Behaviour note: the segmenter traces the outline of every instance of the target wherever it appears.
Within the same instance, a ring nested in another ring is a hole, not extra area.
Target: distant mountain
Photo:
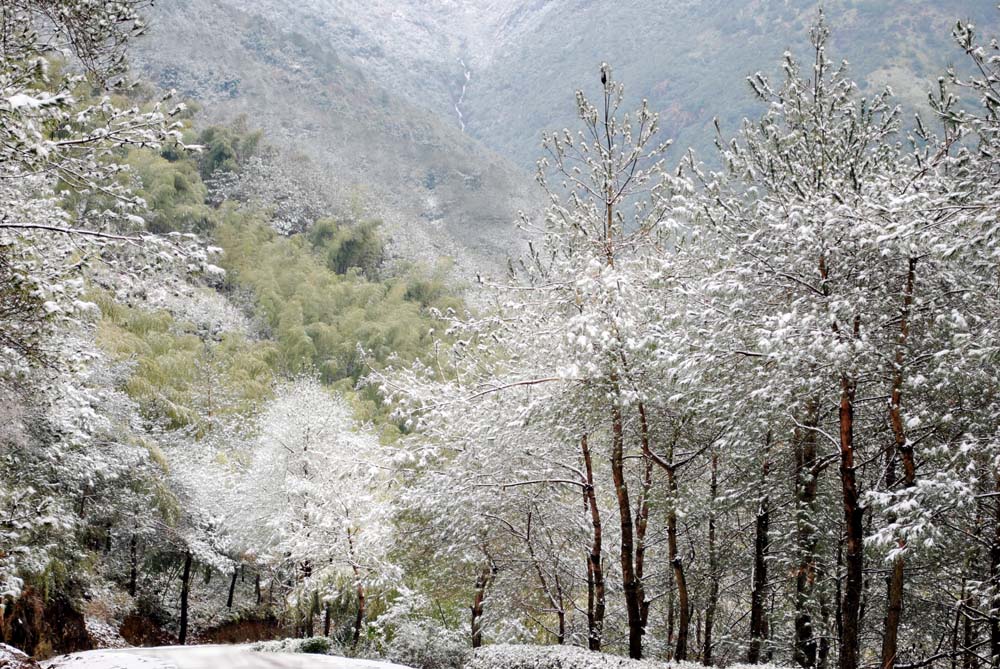
[[[597,89],[597,66],[610,62],[634,99],[646,97],[662,116],[664,129],[683,147],[708,145],[716,115],[732,130],[744,116],[758,114],[744,78],[756,71],[774,72],[785,49],[805,56],[809,26],[816,19],[819,3],[790,0],[488,0],[467,2],[451,0],[311,0],[309,11],[337,25],[326,36],[376,77],[414,102],[434,110],[526,168],[537,158],[540,131],[573,126],[573,94],[577,88]],[[869,87],[890,84],[905,103],[919,105],[947,64],[963,58],[949,36],[956,19],[972,20],[989,34],[1000,35],[1000,14],[994,0],[828,0],[822,4],[833,31],[831,56],[848,60],[858,82]]]
[[[709,156],[713,117],[718,116],[726,132],[734,131],[742,117],[760,114],[744,80],[755,71],[775,72],[785,49],[804,56],[808,50],[808,31],[817,14],[817,3],[793,0],[312,0],[175,0],[157,6],[153,32],[140,51],[140,65],[157,81],[204,102],[210,116],[224,119],[243,112],[275,138],[314,157],[340,190],[360,192],[383,212],[398,234],[430,254],[472,249],[479,259],[496,260],[510,244],[515,211],[539,201],[529,179],[543,130],[575,126],[574,90],[598,90],[597,68],[603,60],[612,64],[633,102],[644,96],[660,114],[665,133],[681,148],[692,146]],[[949,36],[956,19],[972,19],[987,34],[1000,35],[1000,15],[995,0],[827,0],[822,4],[833,31],[831,57],[849,60],[854,77],[866,89],[890,83],[902,102],[916,110],[947,65],[964,59]]]
[[[573,91],[578,88],[599,90],[597,68],[602,61],[609,62],[633,99],[648,98],[654,110],[661,112],[662,127],[681,149],[692,145],[704,152],[711,142],[713,117],[718,116],[725,131],[734,131],[742,118],[761,114],[746,85],[746,77],[756,71],[775,72],[785,50],[807,57],[809,27],[816,20],[818,3],[798,0],[642,0],[555,0],[544,2],[524,0],[497,21],[493,54],[473,65],[465,115],[469,132],[524,166],[532,163],[536,156],[539,130],[574,126]],[[890,84],[904,102],[919,106],[948,64],[965,58],[949,36],[957,19],[972,19],[990,34],[1000,36],[1000,15],[995,0],[827,0],[822,3],[832,32],[830,57],[849,60],[852,74],[863,87]]]

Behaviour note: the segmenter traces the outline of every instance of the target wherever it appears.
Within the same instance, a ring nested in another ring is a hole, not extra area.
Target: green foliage
[[[225,250],[223,265],[236,285],[253,290],[262,313],[276,336],[283,372],[296,373],[309,366],[316,368],[328,384],[347,379],[355,382],[365,371],[365,361],[358,350],[359,346],[370,353],[377,365],[395,354],[406,360],[413,360],[430,349],[436,321],[427,307],[443,310],[460,307],[460,301],[445,290],[441,274],[430,276],[413,269],[404,276],[380,281],[369,280],[354,268],[341,275],[328,266],[327,259],[313,252],[316,247],[329,251],[330,247],[323,240],[330,228],[309,237],[281,237],[258,222],[233,220],[220,226],[217,232],[217,241]]]
[[[302,640],[299,646],[299,652],[307,654],[329,654],[331,650],[331,640],[325,637],[313,637]]]
[[[376,278],[384,257],[384,244],[378,232],[380,222],[370,220],[346,226],[331,219],[321,219],[307,233],[314,252],[325,258],[327,267],[338,274],[345,274],[352,269],[358,269],[369,279]]]
[[[400,276],[379,281],[368,278],[359,266],[350,266],[341,274],[342,260],[365,248],[359,257],[374,257],[367,252],[382,248],[373,224],[361,224],[362,232],[325,220],[306,236],[282,237],[266,226],[260,218],[231,211],[216,231],[216,241],[225,251],[222,263],[232,284],[252,291],[276,341],[280,371],[291,375],[310,369],[318,370],[324,382],[349,392],[371,364],[379,367],[393,355],[410,362],[430,351],[438,324],[433,310],[461,309],[461,301],[445,288],[444,266],[432,275],[413,267]],[[374,390],[367,387],[352,397],[359,419],[376,421],[388,430],[382,437],[392,439],[396,428],[385,423],[386,414]]]
[[[140,180],[141,187],[136,194],[145,200],[152,214],[147,217],[147,226],[150,232],[161,233],[176,231],[190,231],[202,233],[210,229],[214,219],[213,210],[205,204],[207,189],[201,179],[194,160],[170,160],[150,150],[140,149],[129,151],[126,161]]]
[[[97,293],[93,299],[101,308],[103,316],[98,326],[98,344],[117,359],[134,361],[135,368],[125,387],[129,395],[138,402],[144,415],[151,420],[165,419],[170,430],[186,426],[204,427],[204,423],[215,415],[247,412],[270,395],[275,359],[275,349],[270,343],[252,341],[234,333],[224,333],[219,340],[203,341],[190,324],[178,323],[165,311],[150,312],[116,303],[107,293]]]
[[[41,344],[43,336],[47,330],[49,318],[46,314],[36,283],[18,266],[17,249],[13,244],[0,242],[0,346],[32,363],[39,363],[45,361],[45,354]]]
[[[261,149],[262,131],[251,131],[247,128],[246,120],[241,118],[232,126],[225,127],[213,126],[201,131],[196,142],[204,147],[198,159],[200,173],[205,180],[217,171],[230,172],[238,171],[241,165]]]

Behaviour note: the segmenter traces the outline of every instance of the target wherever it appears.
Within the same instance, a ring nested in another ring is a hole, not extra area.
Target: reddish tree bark
[[[816,447],[817,441],[818,403],[810,401],[805,410],[805,421],[801,427],[796,428],[793,438],[796,463],[795,481],[796,499],[796,549],[798,561],[795,588],[795,641],[793,651],[793,660],[806,669],[817,667],[817,647],[809,605],[816,574],[816,558],[817,540],[815,522],[818,478],[820,471]]]
[[[902,414],[902,394],[906,348],[909,336],[909,323],[914,291],[916,258],[909,258],[900,318],[900,328],[894,361],[894,370],[889,410],[890,423],[893,434],[893,441],[887,458],[886,487],[891,490],[897,482],[895,460],[897,456],[903,461],[903,485],[908,488],[916,486],[916,475],[913,446],[907,439]],[[896,663],[898,648],[898,631],[903,609],[903,597],[905,560],[901,554],[895,558],[891,575],[888,583],[887,602],[881,658],[882,669],[892,669]],[[905,538],[899,540],[899,549],[905,548]]]
[[[482,618],[486,593],[494,572],[491,565],[486,565],[477,578],[475,585],[475,591],[473,603],[471,607],[471,642],[473,648],[478,648],[482,646]]]

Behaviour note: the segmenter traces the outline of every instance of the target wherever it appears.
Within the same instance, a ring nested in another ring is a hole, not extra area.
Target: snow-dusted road
[[[43,664],[48,669],[314,669],[408,669],[399,665],[366,660],[359,660],[307,654],[275,653],[254,652],[245,646],[206,645],[88,651],[60,657]]]

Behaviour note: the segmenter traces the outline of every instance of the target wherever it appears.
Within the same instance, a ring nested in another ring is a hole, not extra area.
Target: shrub
[[[330,654],[333,648],[331,640],[326,637],[311,637],[304,639],[287,639],[257,642],[249,646],[252,650],[260,652],[291,653]]]
[[[669,665],[661,662],[633,660],[609,654],[593,652],[583,648],[571,646],[537,646],[497,644],[477,649],[463,668],[465,669],[666,669]]]
[[[389,661],[418,669],[460,669],[469,655],[469,650],[464,635],[427,621],[406,621],[399,625],[385,650],[385,658]]]
[[[329,654],[331,650],[331,644],[330,639],[323,637],[312,637],[303,640],[299,646],[298,652],[310,654]]]

